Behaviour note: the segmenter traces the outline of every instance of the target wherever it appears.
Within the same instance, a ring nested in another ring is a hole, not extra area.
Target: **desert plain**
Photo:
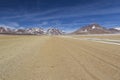
[[[120,80],[120,35],[114,35],[96,36],[98,35],[90,36],[40,36],[21,36],[13,35],[15,36],[9,35],[0,35],[0,80]],[[96,39],[100,39],[98,40],[96,42]],[[95,40],[90,40],[93,39]]]

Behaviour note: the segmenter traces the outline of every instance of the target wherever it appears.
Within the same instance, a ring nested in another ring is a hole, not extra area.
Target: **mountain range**
[[[65,34],[62,30],[55,28],[50,28],[46,30],[45,30],[42,28],[34,28],[20,29],[14,29],[3,27],[1,25],[0,30],[0,34],[10,34],[25,35],[60,35],[67,34],[66,32]],[[78,29],[77,30],[70,33],[68,33],[74,35],[87,34],[113,34],[120,33],[120,28],[119,27],[115,28],[107,28],[100,26],[102,25],[96,24],[90,24],[85,26],[84,26]]]
[[[62,35],[63,34],[62,30],[61,30],[54,28],[50,28],[46,30],[45,30],[42,28],[34,28],[20,29],[12,29],[4,27],[0,27],[0,34],[11,34],[15,35],[13,34],[20,35]]]

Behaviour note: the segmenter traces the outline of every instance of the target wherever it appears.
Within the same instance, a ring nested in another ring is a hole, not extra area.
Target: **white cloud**
[[[1,19],[12,19],[19,18],[21,20],[25,20],[36,17],[45,15],[56,12],[60,9],[50,9],[52,10],[45,11],[41,12],[43,11],[32,13],[27,13],[22,15],[20,14],[21,15],[17,14],[12,16],[7,16],[3,17],[5,16],[1,17]]]

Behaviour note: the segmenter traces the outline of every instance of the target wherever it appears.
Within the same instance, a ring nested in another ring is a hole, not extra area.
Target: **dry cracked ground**
[[[58,36],[0,36],[0,80],[120,80],[120,45],[102,43],[86,40],[80,40],[69,38]]]

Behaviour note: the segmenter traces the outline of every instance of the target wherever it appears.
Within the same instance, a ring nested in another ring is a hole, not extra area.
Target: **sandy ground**
[[[107,35],[74,35],[71,37],[82,38],[93,38],[106,39],[113,39],[120,40],[120,34],[113,34],[109,35],[105,34]]]
[[[118,45],[111,44],[107,44],[85,40],[81,40],[66,38],[59,36],[9,36],[0,36],[0,80],[120,80],[120,46]]]

